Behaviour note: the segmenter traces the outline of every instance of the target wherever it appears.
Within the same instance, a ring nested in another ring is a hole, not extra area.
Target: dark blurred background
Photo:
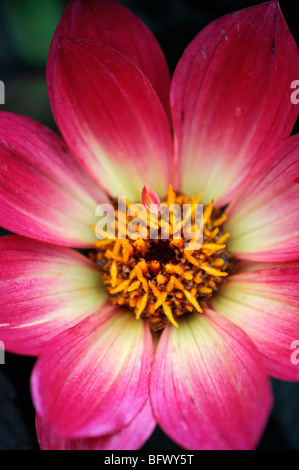
[[[46,63],[50,42],[57,23],[67,3],[67,0],[0,0],[0,78],[5,84],[6,105],[0,105],[0,109],[25,115],[55,129],[55,125],[49,104],[45,76]],[[197,33],[210,22],[222,15],[259,3],[254,1],[222,0],[123,0],[118,2],[133,10],[152,30],[161,44],[172,72],[184,49]],[[38,450],[34,424],[35,414],[32,406],[29,389],[29,379],[35,359],[5,353],[5,365],[0,365],[0,450]],[[268,425],[258,448],[260,450],[299,450],[299,384],[272,380],[275,402]],[[296,5],[294,1],[281,0],[280,5],[292,33],[299,44],[298,18]],[[174,450],[179,448],[158,428],[143,448],[149,450]],[[0,236],[8,233],[0,229]]]

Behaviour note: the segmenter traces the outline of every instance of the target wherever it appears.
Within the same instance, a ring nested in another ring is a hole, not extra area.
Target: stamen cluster
[[[222,211],[214,207],[214,201],[204,207],[202,219],[198,228],[202,237],[202,243],[198,249],[189,249],[182,231],[178,238],[177,222],[172,215],[169,219],[168,229],[170,236],[167,240],[161,238],[162,229],[157,239],[150,239],[151,218],[147,216],[145,221],[146,233],[141,237],[120,239],[107,237],[102,240],[96,242],[96,249],[91,255],[101,271],[104,284],[107,290],[112,303],[129,307],[134,313],[137,319],[141,318],[148,321],[152,330],[160,330],[170,322],[178,328],[178,320],[182,315],[193,311],[202,312],[204,308],[225,278],[232,270],[234,262],[226,247],[226,242],[229,237],[229,233],[224,233],[221,227],[227,218]],[[190,199],[185,195],[177,195],[170,185],[165,203],[170,207],[174,204],[178,204],[181,208],[181,215],[183,215],[183,204],[189,204],[192,225],[193,229],[195,224],[194,218],[195,208],[201,199],[201,194]],[[186,221],[182,216],[179,228],[183,229]],[[165,222],[158,218],[157,222],[160,229]],[[130,223],[130,217],[126,217],[125,224]],[[115,222],[116,229],[120,221]]]

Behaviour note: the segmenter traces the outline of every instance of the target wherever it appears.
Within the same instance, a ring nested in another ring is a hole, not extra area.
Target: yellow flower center
[[[226,243],[230,233],[224,233],[222,226],[227,218],[220,209],[215,208],[213,201],[203,208],[202,216],[198,224],[195,215],[202,193],[190,200],[187,195],[177,195],[170,184],[166,200],[161,204],[169,208],[169,219],[167,223],[159,212],[152,213],[147,210],[142,223],[140,223],[134,237],[118,238],[119,233],[127,235],[129,224],[133,219],[132,215],[123,217],[116,211],[115,227],[117,234],[113,236],[106,233],[105,238],[96,242],[96,249],[90,254],[99,267],[111,303],[129,307],[134,313],[137,319],[143,319],[150,323],[151,330],[160,330],[170,322],[178,328],[179,317],[193,311],[202,312],[220,285],[232,270],[235,261],[227,249]],[[156,238],[150,236],[155,230]],[[165,239],[165,230],[169,237]],[[127,207],[132,204],[126,201]],[[176,207],[176,213],[171,210]]]

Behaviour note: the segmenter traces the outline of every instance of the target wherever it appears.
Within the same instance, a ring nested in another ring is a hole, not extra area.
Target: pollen
[[[128,237],[129,225],[133,218],[131,214],[121,214],[117,209],[117,201],[112,201],[115,208],[116,219],[114,224],[115,234],[98,229],[102,239],[96,242],[96,249],[89,254],[98,266],[109,298],[113,304],[125,306],[132,311],[137,320],[147,321],[153,331],[161,330],[169,323],[178,328],[182,317],[196,311],[201,315],[220,286],[234,269],[235,260],[229,252],[227,245],[230,233],[225,233],[222,226],[226,220],[224,211],[214,206],[214,201],[203,207],[202,215],[199,220],[196,208],[200,203],[202,193],[189,199],[187,195],[177,194],[170,184],[165,200],[159,203],[159,211],[149,211],[148,192],[155,202],[155,193],[147,187],[146,194],[142,196],[144,211],[139,213],[140,219],[133,237]],[[168,209],[168,218],[166,221],[164,209]],[[130,207],[132,202],[126,201],[126,207]],[[119,237],[121,227],[122,238]]]

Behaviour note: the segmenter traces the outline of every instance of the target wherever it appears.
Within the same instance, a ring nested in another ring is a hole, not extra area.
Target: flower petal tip
[[[160,200],[158,196],[151,187],[147,184],[143,187],[141,195],[142,203],[148,211],[157,214],[161,213],[160,212],[160,204],[161,206]]]

